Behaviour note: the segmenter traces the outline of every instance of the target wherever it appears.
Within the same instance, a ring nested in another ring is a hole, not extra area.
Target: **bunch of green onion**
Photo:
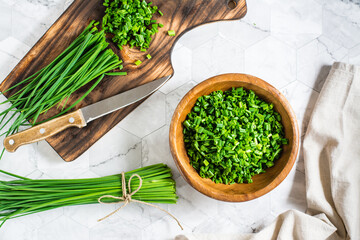
[[[0,104],[11,103],[10,107],[0,113],[0,132],[11,122],[11,126],[1,135],[10,135],[18,132],[20,127],[29,125],[28,120],[32,119],[30,125],[35,125],[41,122],[37,120],[41,114],[45,113],[51,108],[58,105],[58,109],[62,105],[60,113],[51,118],[54,118],[67,112],[81,101],[98,85],[105,75],[124,75],[127,73],[119,72],[110,72],[118,68],[122,68],[122,62],[116,54],[111,49],[107,49],[108,43],[107,44],[104,31],[99,31],[96,27],[97,23],[93,21],[71,44],[70,46],[48,65],[34,74],[3,92],[4,93],[11,90],[16,91],[5,101]],[[90,82],[96,79],[87,91],[71,105],[66,107],[66,104],[71,94]]]
[[[122,197],[122,174],[96,178],[83,179],[49,180],[34,180],[19,176],[0,170],[3,173],[18,178],[18,180],[8,181],[0,181],[0,215],[1,227],[7,220],[27,215],[57,208],[67,206],[98,203],[99,197],[106,195]],[[145,167],[125,173],[126,184],[128,184],[129,178],[134,174],[138,174],[142,179],[142,188],[132,196],[132,199],[150,203],[154,203],[175,204],[177,200],[175,182],[172,178],[171,169],[164,164],[157,164],[151,166]],[[136,189],[139,185],[139,179],[134,177],[131,181],[131,189]],[[108,203],[120,201],[112,198],[107,198],[101,201]]]

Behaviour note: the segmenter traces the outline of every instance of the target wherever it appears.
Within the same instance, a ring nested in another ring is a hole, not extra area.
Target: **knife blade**
[[[88,123],[96,119],[115,111],[130,105],[136,102],[141,100],[150,95],[159,89],[171,76],[168,76],[161,78],[135,88],[114,96],[106,99],[85,107],[81,109],[83,115],[86,122]]]
[[[78,110],[59,117],[44,123],[7,137],[4,140],[4,147],[9,152],[15,152],[17,148],[23,145],[43,140],[56,134],[68,128],[73,127],[83,128],[90,122],[141,100],[149,96],[163,86],[172,76],[171,75],[153,81],[119,94],[82,108]]]

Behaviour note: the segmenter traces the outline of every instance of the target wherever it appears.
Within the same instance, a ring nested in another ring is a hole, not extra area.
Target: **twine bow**
[[[183,231],[183,228],[178,219],[169,212],[162,208],[153,204],[133,199],[131,197],[141,189],[143,180],[142,179],[138,174],[133,174],[130,178],[128,182],[128,191],[127,193],[126,185],[126,181],[124,172],[121,173],[122,179],[122,191],[123,195],[124,196],[120,197],[109,195],[105,195],[98,198],[98,202],[101,204],[115,204],[123,202],[123,205],[121,206],[117,209],[104,217],[98,220],[99,222],[104,220],[111,216],[119,211],[131,202],[135,202],[147,205],[158,209],[166,213],[174,219],[178,224]],[[133,177],[137,177],[139,180],[139,184],[138,188],[134,191],[131,191],[131,182],[133,178]],[[108,203],[101,200],[105,198],[110,198],[119,200],[118,202],[114,202]]]

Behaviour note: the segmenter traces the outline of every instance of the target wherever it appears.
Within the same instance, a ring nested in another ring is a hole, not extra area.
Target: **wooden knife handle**
[[[76,111],[62,116],[49,121],[26,130],[7,137],[4,140],[4,144],[5,149],[9,152],[15,152],[17,148],[23,145],[32,143],[40,141],[52,136],[68,128],[72,127],[76,127],[81,128],[86,126],[86,122],[80,109]]]

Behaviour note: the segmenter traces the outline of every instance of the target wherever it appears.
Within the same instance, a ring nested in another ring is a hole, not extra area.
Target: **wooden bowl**
[[[266,82],[256,77],[244,74],[226,74],[213,77],[199,84],[189,91],[180,102],[175,111],[171,122],[169,135],[171,152],[175,162],[181,174],[190,185],[200,192],[212,198],[224,201],[233,202],[239,202],[246,201],[257,198],[269,192],[281,183],[286,177],[292,168],[297,157],[299,146],[299,132],[296,117],[290,105],[284,96],[275,88]],[[203,95],[207,95],[216,90],[227,90],[233,87],[244,87],[245,89],[252,90],[260,97],[267,102],[273,103],[275,110],[281,115],[286,137],[289,141],[289,145],[284,145],[282,154],[273,167],[266,169],[266,172],[253,176],[253,183],[236,184],[228,185],[215,183],[209,179],[201,178],[194,168],[191,166],[183,140],[183,128],[182,123],[195,104],[198,98]]]

